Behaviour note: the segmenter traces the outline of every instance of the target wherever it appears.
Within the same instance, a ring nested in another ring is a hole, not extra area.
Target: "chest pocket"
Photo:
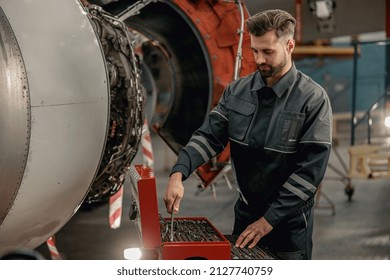
[[[229,126],[228,124],[229,132],[229,137],[233,139],[233,140],[237,140],[242,141],[245,137],[249,128],[256,106],[255,104],[239,99],[231,95],[228,102],[229,114]]]
[[[266,146],[267,147],[278,150],[282,152],[295,152],[299,143],[302,128],[304,123],[305,117],[305,113],[283,111],[279,115],[276,124],[274,128],[269,130],[269,134],[267,135]]]

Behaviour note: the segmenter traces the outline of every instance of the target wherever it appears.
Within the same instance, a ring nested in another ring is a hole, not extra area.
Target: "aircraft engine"
[[[124,25],[97,7],[84,8],[78,1],[46,0],[28,0],[12,1],[0,0],[0,152],[0,254],[18,247],[37,247],[58,231],[73,215],[84,200],[93,201],[100,200],[117,191],[138,148],[143,122],[142,117],[144,102],[135,55],[132,49],[130,35]]]
[[[244,75],[256,69],[249,46],[249,37],[240,26],[248,15],[242,1],[187,0],[145,0],[141,1],[119,0],[68,0],[20,0],[16,1],[0,0],[0,198],[0,254],[21,247],[36,248],[63,227],[84,202],[91,203],[104,200],[119,189],[125,179],[130,164],[138,149],[144,119],[146,115],[161,138],[176,152],[187,142],[191,134],[203,121],[206,115],[219,99],[225,86],[234,79],[233,73]],[[207,164],[197,172],[206,187],[221,170],[219,165]],[[229,158],[228,148],[221,160],[216,162],[226,163]]]

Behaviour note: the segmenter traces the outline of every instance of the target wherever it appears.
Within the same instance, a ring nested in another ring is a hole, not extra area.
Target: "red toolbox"
[[[164,218],[159,214],[156,189],[156,183],[153,171],[146,165],[130,165],[131,188],[132,196],[131,219],[136,223],[142,248],[141,249],[144,253],[142,258],[151,259],[177,260],[190,259],[204,259],[213,260],[236,259],[275,259],[274,254],[264,248],[257,246],[252,249],[244,248],[242,249],[234,247],[235,236],[225,236],[218,231],[206,217],[186,217]]]

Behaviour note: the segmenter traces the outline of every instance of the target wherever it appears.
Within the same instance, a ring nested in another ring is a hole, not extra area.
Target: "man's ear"
[[[289,39],[287,42],[287,50],[289,53],[293,53],[291,52],[294,50],[295,44],[295,40],[293,39]]]

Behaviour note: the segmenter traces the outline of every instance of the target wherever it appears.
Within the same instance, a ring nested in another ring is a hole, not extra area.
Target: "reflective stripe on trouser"
[[[275,253],[282,259],[311,259],[312,251],[312,242],[314,209],[312,208],[304,213],[298,214],[283,221],[279,224],[268,234],[260,240],[260,244],[268,248]],[[248,210],[248,206],[244,203],[239,198],[234,208],[235,212],[235,217],[233,233],[235,235],[239,235],[250,224],[256,221],[259,217],[252,216]]]

